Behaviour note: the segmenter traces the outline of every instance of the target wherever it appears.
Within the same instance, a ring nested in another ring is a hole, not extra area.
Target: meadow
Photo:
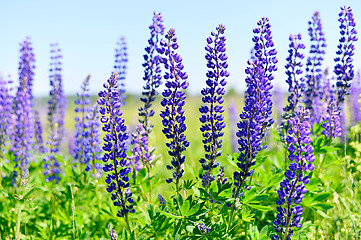
[[[328,68],[322,65],[325,44],[319,12],[315,12],[309,23],[310,53],[305,51],[306,36],[290,35],[289,55],[286,67],[278,66],[269,19],[263,18],[257,23],[252,40],[254,44],[246,70],[247,92],[238,95],[234,90],[225,91],[227,77],[226,28],[221,23],[205,42],[205,63],[208,67],[201,95],[190,95],[187,91],[188,84],[186,70],[177,51],[178,45],[174,29],[164,31],[162,14],[154,13],[150,38],[144,54],[145,82],[143,93],[138,95],[126,94],[126,69],[127,59],[125,38],[121,38],[116,49],[114,73],[98,89],[99,95],[89,95],[89,83],[91,76],[84,78],[77,96],[66,96],[62,89],[62,64],[61,51],[57,43],[51,46],[50,82],[51,90],[48,98],[32,97],[32,87],[34,63],[30,38],[24,41],[20,50],[19,82],[0,78],[0,161],[0,239],[248,239],[361,239],[361,185],[361,114],[360,110],[361,76],[354,72],[359,66],[353,65],[354,43],[357,39],[351,7],[342,7],[339,17],[341,35],[335,65]],[[275,71],[286,71],[287,93],[271,87]]]

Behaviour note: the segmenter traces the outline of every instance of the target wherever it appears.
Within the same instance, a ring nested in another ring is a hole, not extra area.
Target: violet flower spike
[[[250,169],[256,162],[255,160],[258,152],[267,146],[261,146],[262,140],[265,136],[268,129],[274,122],[271,116],[272,112],[272,106],[271,93],[272,87],[271,80],[273,80],[273,72],[277,70],[276,64],[277,60],[271,33],[269,19],[263,18],[256,24],[259,26],[252,31],[257,35],[252,39],[255,43],[255,54],[256,60],[252,62],[248,60],[248,66],[245,71],[247,75],[246,82],[248,86],[246,95],[245,106],[240,116],[240,121],[237,125],[239,130],[237,133],[240,154],[237,159],[238,163],[239,171],[235,171],[233,175],[234,181],[234,186],[233,193],[235,200],[232,207],[234,207],[237,199],[245,193],[241,189],[247,190],[251,188],[245,184],[247,178],[251,176],[254,171]]]
[[[353,15],[351,7],[341,7],[341,11],[339,15],[340,29],[341,38],[339,40],[339,44],[337,47],[338,49],[336,53],[338,56],[334,60],[336,64],[334,70],[337,77],[337,99],[336,103],[338,108],[341,109],[346,95],[350,94],[348,91],[351,86],[351,82],[354,77],[354,73],[353,58],[355,48],[354,44],[358,39],[356,36],[357,32],[355,28],[356,24]]]
[[[107,190],[111,195],[114,206],[118,206],[120,209],[117,214],[118,217],[123,217],[129,227],[128,218],[129,213],[134,213],[132,194],[129,188],[129,174],[132,170],[127,165],[127,151],[126,140],[129,138],[126,132],[127,128],[124,122],[123,113],[120,108],[121,106],[120,94],[118,88],[118,81],[117,74],[115,71],[103,86],[105,90],[99,92],[99,98],[97,102],[99,106],[99,112],[101,116],[100,120],[103,126],[102,129],[105,134],[103,148],[104,154],[102,159],[104,163],[103,171],[107,174],[105,182],[107,183]]]
[[[131,153],[133,154],[128,158],[130,161],[131,165],[133,165],[135,170],[138,171],[144,166],[148,169],[148,172],[151,166],[152,158],[148,145],[148,140],[146,132],[144,129],[142,124],[138,124],[134,133],[131,134],[131,140],[130,144],[132,145]]]
[[[169,148],[168,155],[172,158],[171,165],[167,165],[167,170],[173,170],[173,176],[165,181],[168,183],[175,181],[177,194],[179,191],[179,181],[184,173],[183,165],[185,161],[185,157],[182,153],[185,151],[189,144],[184,133],[186,129],[184,111],[183,107],[185,103],[186,96],[184,92],[187,88],[189,84],[186,80],[189,77],[183,69],[182,59],[180,55],[175,52],[178,48],[177,40],[174,29],[170,29],[166,35],[167,42],[162,41],[161,43],[163,55],[164,56],[161,60],[166,70],[164,77],[166,81],[164,90],[162,94],[164,98],[162,99],[161,104],[165,109],[160,114],[164,128],[162,132],[165,134],[166,138],[171,140],[165,145]]]
[[[321,84],[322,74],[322,65],[324,58],[326,46],[326,41],[323,30],[320,15],[317,10],[313,15],[311,21],[307,22],[309,26],[308,31],[310,37],[311,45],[309,56],[307,59],[306,68],[306,75],[305,102],[306,108],[310,110],[311,124],[320,122],[321,118],[320,112],[320,108],[322,104],[323,92]]]
[[[39,113],[36,109],[34,112],[34,123],[35,131],[34,129],[35,142],[35,146],[37,150],[40,154],[45,153],[45,151],[43,139],[43,132],[40,118]]]
[[[32,45],[30,37],[26,37],[24,41],[20,43],[20,50],[21,56],[20,56],[18,72],[19,76],[19,80],[22,81],[26,76],[28,86],[25,88],[28,90],[31,101],[33,99],[32,90],[34,77],[35,61]]]
[[[125,81],[127,67],[128,57],[126,40],[124,36],[122,36],[117,43],[117,46],[115,50],[115,56],[114,71],[117,72],[118,90],[120,95],[119,100],[122,105],[124,105],[126,96]]]
[[[8,80],[3,79],[0,75],[0,132],[0,159],[1,161],[6,151],[6,147],[8,143],[9,140],[11,139],[10,136],[13,136],[13,131],[12,114],[13,110],[12,105],[13,104],[12,87],[13,82],[9,75]]]
[[[201,90],[203,105],[199,109],[201,114],[200,121],[202,124],[200,129],[202,133],[205,152],[206,152],[205,157],[199,160],[202,166],[204,172],[199,176],[202,180],[202,186],[207,188],[215,178],[212,174],[212,170],[220,164],[216,160],[217,157],[221,156],[222,138],[224,134],[223,130],[226,125],[222,113],[225,111],[222,105],[224,101],[225,88],[226,82],[225,78],[229,76],[227,59],[225,43],[226,39],[224,35],[225,29],[224,25],[220,24],[216,29],[216,32],[212,32],[210,37],[206,38],[207,44],[205,48],[206,52],[206,57],[208,70],[207,74],[206,87]]]
[[[352,126],[358,124],[361,120],[360,104],[361,84],[361,73],[359,72],[358,72],[353,82],[350,92],[349,103],[347,104],[351,107],[350,111],[352,112],[351,118],[352,116],[352,118],[351,122]]]
[[[143,79],[145,82],[145,86],[143,86],[143,90],[141,100],[144,104],[144,106],[138,109],[139,121],[143,126],[148,136],[151,133],[153,126],[150,122],[150,118],[154,116],[154,111],[151,107],[156,98],[158,94],[157,90],[162,83],[161,79],[160,56],[162,49],[160,46],[160,42],[161,38],[164,34],[164,29],[162,15],[159,13],[154,12],[153,17],[153,22],[149,28],[151,31],[151,36],[147,43],[150,45],[145,48],[146,53],[143,56],[145,62],[143,63],[144,71],[144,75]]]
[[[310,180],[306,171],[313,171],[314,167],[312,162],[316,159],[313,153],[313,148],[311,144],[310,131],[310,125],[309,110],[302,108],[296,114],[295,116],[288,120],[289,129],[287,139],[290,164],[288,169],[285,173],[285,179],[280,184],[280,188],[278,191],[279,200],[277,202],[277,216],[274,222],[274,227],[277,234],[271,238],[274,239],[291,239],[293,235],[295,227],[299,229],[302,225],[300,222],[303,209],[300,204],[307,190],[305,186]]]
[[[102,153],[101,140],[100,136],[101,134],[99,130],[100,126],[100,118],[98,106],[96,103],[90,110],[86,117],[86,124],[89,130],[89,144],[85,151],[90,153],[90,159],[88,164],[85,170],[88,171],[92,168],[93,168],[94,174],[96,178],[100,178],[102,174],[103,164],[99,163],[100,160],[102,160]]]

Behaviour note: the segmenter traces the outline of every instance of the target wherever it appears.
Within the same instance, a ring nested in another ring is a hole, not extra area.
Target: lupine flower
[[[138,171],[142,168],[142,164],[143,165],[148,168],[151,166],[152,157],[148,147],[148,140],[146,132],[144,129],[142,124],[138,124],[134,133],[131,134],[131,140],[130,144],[132,145],[132,150],[131,148],[132,155],[128,158],[130,161],[131,165],[133,165],[136,171]]]
[[[61,64],[61,51],[57,44],[51,44],[51,48],[50,53],[51,53],[50,72],[50,84],[51,88],[50,93],[50,98],[48,102],[48,116],[49,134],[49,138],[47,142],[46,156],[44,158],[44,166],[45,170],[44,174],[46,177],[46,182],[52,181],[59,182],[60,178],[61,169],[61,165],[57,158],[57,155],[59,151],[59,146],[63,139],[64,129],[64,117],[66,109],[66,99],[64,95],[62,83],[62,77],[61,73],[62,69]]]
[[[222,186],[227,182],[228,178],[226,177],[224,177],[224,166],[221,166],[219,170],[218,176],[217,178],[217,182],[220,183],[221,187]]]
[[[33,141],[32,136],[33,138],[34,133],[32,117],[32,110],[30,94],[28,89],[29,85],[27,81],[27,77],[24,77],[20,82],[14,101],[15,118],[14,139],[12,146],[12,150],[14,153],[15,170],[14,171],[14,184],[17,177],[23,178],[28,172],[29,162],[31,156],[31,152]]]
[[[167,202],[166,201],[161,194],[158,194],[159,203],[164,206],[164,204],[165,206]]]
[[[112,194],[110,195],[114,205],[120,207],[117,214],[118,217],[124,217],[125,221],[128,222],[128,213],[134,213],[132,194],[129,188],[129,179],[128,174],[132,171],[127,165],[127,156],[126,152],[127,150],[126,141],[128,138],[126,131],[127,127],[124,123],[124,119],[122,116],[120,94],[118,88],[117,75],[115,71],[103,86],[105,90],[99,92],[99,98],[97,102],[99,105],[99,113],[102,115],[100,120],[103,124],[102,130],[105,134],[103,148],[104,152],[105,152],[102,158],[103,162],[105,163],[103,169],[108,175],[106,177],[106,183],[108,184],[107,191]]]
[[[321,101],[323,96],[323,91],[321,86],[322,70],[322,63],[324,59],[326,44],[326,42],[322,27],[320,15],[317,10],[312,16],[312,20],[308,22],[309,27],[308,32],[310,37],[311,45],[309,56],[307,59],[306,68],[306,79],[305,102],[306,108],[310,110],[311,119],[311,123],[319,122],[321,117],[320,112]]]
[[[111,238],[111,240],[118,240],[118,236],[111,226],[109,224],[108,228],[109,230],[109,234]]]
[[[40,119],[39,112],[35,110],[34,113],[34,125],[35,129],[34,132],[35,140],[35,144],[36,148],[39,153],[44,153],[45,151],[43,143],[43,135],[42,137],[43,132],[41,123]]]
[[[184,92],[187,88],[189,84],[186,80],[188,76],[185,71],[183,71],[182,57],[174,51],[178,49],[177,40],[174,29],[170,29],[166,35],[167,42],[161,41],[162,51],[161,51],[165,56],[161,60],[167,70],[164,75],[164,79],[166,79],[165,88],[162,94],[164,98],[162,99],[161,104],[165,109],[161,112],[160,116],[163,118],[162,123],[164,127],[163,132],[168,140],[170,138],[170,142],[165,144],[169,148],[168,155],[172,158],[171,165],[167,165],[167,170],[173,170],[173,174],[172,178],[166,179],[167,183],[170,183],[174,180],[176,180],[177,193],[179,191],[178,187],[179,179],[183,176],[184,172],[183,165],[185,161],[185,157],[182,153],[185,151],[189,144],[184,133],[186,129],[184,111],[183,107],[185,103],[186,96]]]
[[[197,227],[201,233],[206,235],[207,234],[210,232],[210,228],[209,228],[203,223],[197,223]]]
[[[124,36],[122,36],[117,43],[117,46],[115,50],[115,56],[114,71],[117,72],[118,90],[120,94],[119,99],[120,102],[123,106],[125,103],[125,97],[126,99],[125,92],[126,92],[125,87],[125,80],[127,65],[128,60],[127,49],[126,40]]]
[[[334,59],[336,63],[334,70],[337,77],[337,107],[340,108],[342,107],[341,103],[344,103],[345,95],[349,94],[348,90],[351,86],[351,82],[354,77],[354,73],[353,58],[355,48],[354,44],[358,39],[356,36],[357,32],[355,28],[356,24],[353,17],[352,9],[349,7],[343,6],[345,7],[341,7],[341,12],[340,12],[338,21],[340,22],[340,31],[341,37],[339,41],[338,49],[336,53],[338,56]]]
[[[232,152],[237,152],[238,148],[238,142],[236,134],[237,134],[237,129],[235,126],[237,125],[238,119],[238,114],[237,107],[233,98],[232,97],[229,101],[228,108],[229,114],[229,123],[231,134],[231,138]]]
[[[274,239],[284,239],[291,240],[294,232],[295,227],[299,228],[303,225],[300,222],[303,209],[300,204],[307,190],[304,186],[311,180],[307,175],[307,170],[311,171],[315,168],[312,163],[315,159],[313,152],[313,148],[311,144],[309,114],[307,109],[302,108],[295,114],[297,115],[288,120],[289,127],[287,139],[290,164],[288,169],[285,173],[285,179],[280,184],[280,188],[278,191],[279,200],[277,202],[277,217],[273,224],[277,234],[271,238]]]
[[[259,26],[252,31],[257,35],[252,39],[255,43],[255,61],[248,61],[248,66],[245,71],[247,75],[246,82],[248,86],[245,103],[243,111],[240,115],[241,120],[237,125],[239,130],[237,133],[240,154],[237,159],[238,163],[239,171],[235,171],[233,175],[234,179],[234,185],[233,194],[236,199],[243,194],[242,189],[251,189],[245,183],[248,177],[252,175],[251,166],[255,165],[256,154],[262,149],[262,140],[265,136],[268,129],[274,122],[271,117],[272,111],[272,105],[271,94],[272,86],[271,81],[273,78],[273,72],[277,70],[276,63],[277,63],[276,54],[270,28],[271,27],[268,18],[263,18],[256,24]]]
[[[161,79],[160,57],[159,52],[161,51],[160,44],[161,36],[165,35],[164,34],[164,29],[162,15],[159,13],[154,13],[153,18],[153,22],[149,28],[151,31],[151,36],[147,43],[150,45],[145,48],[146,53],[143,56],[144,60],[143,67],[145,68],[143,80],[145,81],[145,86],[143,86],[143,90],[141,100],[145,105],[137,110],[140,118],[139,122],[143,124],[143,127],[148,135],[152,131],[153,125],[150,124],[149,119],[154,116],[154,111],[151,107],[157,95],[158,95],[157,88],[162,84]]]
[[[352,112],[351,117],[352,117],[351,124],[354,125],[358,124],[361,120],[360,104],[361,84],[361,74],[359,71],[356,75],[355,79],[353,82],[350,93],[349,103],[350,107],[350,111]]]
[[[199,109],[201,114],[200,121],[202,124],[200,129],[202,133],[204,148],[206,152],[205,157],[200,159],[204,173],[200,175],[203,187],[208,187],[215,178],[212,174],[212,170],[220,164],[215,159],[221,155],[222,139],[224,134],[223,130],[225,126],[224,117],[222,114],[225,111],[222,105],[224,101],[225,88],[226,82],[225,78],[229,76],[227,59],[225,43],[226,39],[224,35],[225,26],[221,24],[216,28],[216,32],[212,32],[210,37],[206,38],[207,44],[205,48],[206,52],[206,57],[208,70],[207,74],[206,87],[201,90],[203,105]]]
[[[100,125],[100,120],[99,122],[100,117],[98,111],[98,105],[94,105],[91,109],[91,110],[86,117],[86,124],[89,130],[89,146],[88,144],[85,151],[90,153],[90,157],[91,161],[92,162],[88,161],[89,162],[85,170],[89,171],[92,167],[97,178],[101,177],[101,173],[103,168],[103,164],[97,162],[103,159],[101,155],[102,151],[100,133],[99,129]]]
[[[10,77],[10,75],[7,81],[0,76],[0,131],[0,160],[2,159],[6,149],[5,148],[7,144],[8,139],[9,140],[13,130],[12,125],[12,111],[13,113],[12,106],[13,101],[12,90],[12,83],[13,83]]]
[[[20,50],[21,56],[20,56],[18,72],[19,72],[19,78],[21,82],[26,76],[28,86],[25,88],[27,89],[29,93],[30,99],[33,99],[32,91],[34,75],[35,64],[35,60],[33,51],[32,44],[29,37],[26,37],[24,41],[20,43]]]
[[[90,147],[90,140],[89,142],[90,134],[89,127],[86,121],[87,114],[92,110],[89,106],[90,102],[89,85],[90,75],[88,75],[83,82],[81,86],[81,91],[77,93],[77,97],[78,97],[75,101],[76,106],[75,111],[78,114],[75,118],[76,123],[75,125],[76,129],[75,138],[76,139],[74,151],[74,159],[78,161],[78,162],[87,166],[91,158]]]
[[[327,138],[333,139],[337,137],[340,137],[342,132],[341,133],[340,113],[335,99],[331,99],[327,108],[326,114],[324,114],[323,119],[322,128],[323,128],[322,132],[325,136]]]
[[[290,41],[289,48],[289,55],[286,59],[287,63],[285,66],[286,70],[286,74],[288,77],[286,81],[289,87],[288,90],[290,92],[290,96],[288,98],[288,105],[284,108],[284,112],[283,116],[286,120],[293,116],[295,112],[299,106],[301,97],[305,87],[304,82],[304,78],[300,76],[303,74],[302,68],[303,66],[301,61],[305,57],[302,53],[302,49],[305,49],[305,45],[300,42],[302,39],[300,34],[296,35],[290,35],[289,39]]]

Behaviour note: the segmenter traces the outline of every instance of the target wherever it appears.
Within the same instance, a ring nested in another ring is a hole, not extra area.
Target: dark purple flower
[[[321,86],[322,70],[322,64],[324,59],[326,44],[326,42],[322,27],[320,15],[317,10],[313,15],[311,21],[307,22],[309,26],[308,31],[310,37],[311,45],[309,56],[307,59],[306,68],[306,77],[305,102],[306,108],[310,110],[311,119],[311,123],[320,122],[321,118],[320,111],[320,105],[322,105],[321,101],[323,96],[323,91]]]
[[[288,120],[288,124],[290,127],[287,133],[287,138],[289,157],[290,163],[288,169],[285,173],[285,179],[280,184],[280,188],[278,191],[279,200],[277,202],[277,213],[276,220],[273,222],[276,233],[271,239],[291,239],[293,235],[294,227],[300,228],[302,225],[300,222],[303,209],[300,204],[307,190],[304,186],[311,180],[307,174],[307,170],[311,171],[315,168],[312,162],[316,159],[313,154],[313,148],[311,144],[309,114],[308,109],[302,108],[296,112],[296,115]]]
[[[119,99],[120,102],[123,106],[125,103],[125,97],[126,99],[125,91],[126,93],[125,86],[125,79],[127,66],[128,58],[126,40],[124,36],[122,36],[117,43],[117,46],[115,50],[115,56],[114,71],[117,72],[118,90],[120,94]]]
[[[124,217],[125,221],[128,222],[128,213],[134,213],[132,194],[129,188],[129,178],[128,174],[131,172],[131,168],[127,167],[127,150],[126,141],[128,138],[126,131],[127,127],[124,123],[123,113],[121,109],[120,96],[118,88],[118,81],[117,74],[115,71],[103,86],[105,90],[99,92],[99,98],[97,102],[99,105],[99,113],[101,114],[102,124],[102,129],[105,135],[103,139],[104,142],[103,147],[104,154],[102,158],[104,165],[103,169],[107,174],[105,182],[107,183],[107,190],[111,195],[114,206],[118,206],[120,209],[117,214],[118,217]]]
[[[261,146],[262,140],[266,134],[268,129],[274,122],[271,116],[272,112],[272,106],[271,93],[272,87],[271,80],[273,80],[273,72],[277,70],[276,63],[277,63],[276,54],[270,28],[271,27],[268,18],[263,18],[256,24],[259,26],[252,31],[256,34],[253,39],[255,46],[255,56],[256,60],[252,61],[248,60],[248,66],[245,71],[247,75],[246,82],[248,87],[246,94],[245,106],[240,116],[241,119],[237,126],[239,130],[237,133],[240,154],[237,159],[238,163],[239,171],[235,171],[233,175],[235,188],[234,186],[233,193],[236,199],[243,194],[242,189],[251,189],[245,183],[248,177],[252,175],[253,171],[251,168],[256,162],[257,153],[267,146]]]
[[[26,37],[24,41],[20,43],[20,50],[21,56],[20,56],[18,72],[19,72],[19,78],[21,82],[26,76],[28,86],[25,88],[27,89],[29,93],[30,99],[33,99],[32,90],[34,77],[35,61],[31,40],[29,37]]]
[[[356,36],[357,32],[355,28],[356,24],[353,16],[352,9],[349,7],[343,6],[345,7],[341,7],[341,12],[340,12],[338,21],[340,22],[340,32],[341,36],[339,40],[338,50],[335,52],[338,56],[334,59],[336,63],[334,71],[337,77],[337,102],[336,100],[337,107],[341,109],[345,98],[345,95],[349,94],[348,90],[351,86],[351,82],[354,77],[354,73],[353,58],[355,48],[354,44],[358,39]]]
[[[164,29],[162,15],[154,12],[153,17],[153,22],[149,28],[151,32],[151,36],[147,43],[150,45],[145,48],[146,53],[143,56],[144,60],[143,67],[145,68],[143,80],[145,81],[145,86],[143,86],[143,90],[141,100],[144,104],[144,106],[138,109],[139,122],[142,123],[147,135],[151,133],[153,126],[150,122],[150,118],[154,116],[154,111],[151,107],[155,99],[158,94],[157,90],[162,83],[161,80],[160,55],[162,49],[160,47],[160,42],[161,38],[164,34]]]
[[[12,114],[13,112],[12,103],[13,105],[12,87],[12,83],[13,83],[9,75],[8,80],[3,79],[0,75],[0,161],[4,156],[3,157],[4,153],[5,153],[7,144],[10,139],[10,136],[12,136],[13,130]]]
[[[189,84],[186,80],[188,77],[187,73],[183,70],[182,57],[174,51],[178,48],[177,40],[174,29],[170,29],[166,35],[167,42],[162,41],[161,44],[164,56],[161,60],[166,70],[164,77],[166,81],[164,90],[162,94],[164,98],[162,99],[161,104],[165,109],[161,111],[162,123],[164,127],[163,132],[168,140],[170,138],[170,142],[165,144],[169,148],[168,155],[172,158],[171,165],[166,166],[168,170],[173,170],[173,176],[166,180],[168,184],[175,180],[176,180],[177,193],[179,190],[179,179],[183,176],[184,172],[183,165],[185,161],[185,157],[182,153],[185,151],[189,144],[184,133],[186,129],[184,111],[183,107],[185,103],[186,96],[184,92],[187,88]]]
[[[158,194],[159,203],[164,206],[164,204],[165,206],[167,202],[166,201],[161,194]]]
[[[224,109],[222,105],[224,101],[225,88],[226,82],[225,78],[229,76],[226,49],[226,39],[224,35],[225,29],[224,25],[220,24],[216,29],[216,32],[212,32],[210,37],[206,39],[207,44],[205,48],[206,52],[205,59],[206,57],[208,70],[206,74],[207,78],[206,83],[206,87],[201,90],[203,104],[199,109],[201,114],[200,121],[202,125],[200,129],[202,133],[205,152],[206,152],[205,157],[199,160],[202,166],[204,172],[200,175],[203,187],[207,188],[215,178],[212,174],[212,170],[220,164],[216,160],[217,157],[221,156],[222,138],[224,134],[223,130],[226,125],[223,116]]]

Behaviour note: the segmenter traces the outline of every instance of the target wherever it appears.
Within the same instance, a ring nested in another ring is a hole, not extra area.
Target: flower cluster
[[[338,56],[334,59],[336,63],[334,71],[337,76],[337,107],[341,109],[341,103],[343,103],[346,95],[348,94],[348,90],[351,86],[351,82],[354,77],[354,73],[353,58],[355,48],[354,44],[358,39],[356,36],[357,32],[355,28],[356,25],[351,8],[344,6],[346,7],[341,7],[341,11],[339,15],[340,29],[341,38],[339,40],[339,44],[337,47],[338,49],[336,53]]]
[[[210,228],[208,227],[203,223],[197,223],[197,227],[198,229],[201,233],[206,235],[207,234],[210,232]]]
[[[14,99],[15,119],[15,126],[14,128],[12,150],[14,154],[15,169],[14,172],[14,184],[17,177],[23,178],[28,172],[28,167],[32,148],[34,131],[31,100],[30,94],[28,88],[29,86],[27,76],[20,80],[20,85],[17,90],[16,95]]]
[[[114,205],[120,207],[117,214],[118,217],[124,217],[127,222],[128,214],[134,212],[132,194],[129,188],[129,179],[128,175],[131,170],[127,165],[127,156],[126,152],[127,150],[126,141],[128,138],[126,131],[127,127],[124,123],[123,113],[120,108],[121,107],[120,94],[118,89],[117,75],[115,71],[103,86],[105,90],[99,92],[99,98],[97,102],[99,106],[99,112],[101,116],[100,120],[103,124],[102,130],[105,134],[103,148],[104,152],[105,152],[102,158],[103,162],[105,163],[103,169],[107,174],[106,179],[106,183],[108,184],[107,191],[112,194],[110,195]]]
[[[43,132],[40,118],[39,113],[39,112],[35,110],[34,113],[34,132],[35,144],[36,148],[39,153],[44,153],[45,151],[45,149],[43,145]]]
[[[360,104],[359,100],[361,91],[361,73],[359,72],[358,72],[354,80],[350,91],[350,95],[351,95],[349,99],[350,100],[349,105],[351,106],[352,116],[352,125],[354,125],[358,124],[361,120]]]
[[[125,92],[126,92],[125,87],[125,80],[127,65],[128,60],[126,40],[124,36],[122,36],[117,43],[117,46],[115,50],[115,56],[114,71],[117,72],[118,89],[120,96],[119,95],[119,100],[123,106],[125,103],[125,97],[126,99]]]
[[[99,122],[100,117],[98,111],[98,105],[95,104],[91,109],[91,111],[87,114],[86,119],[86,126],[89,130],[89,144],[86,149],[85,152],[89,152],[90,154],[91,164],[88,163],[88,164],[85,170],[88,171],[92,168],[93,168],[96,177],[100,177],[103,167],[103,165],[97,162],[102,159],[101,153],[102,154],[101,140],[100,135],[101,134],[99,130],[100,124],[100,120]]]
[[[285,66],[286,70],[287,78],[286,82],[289,86],[288,91],[290,92],[290,96],[288,98],[288,105],[284,109],[285,113],[283,115],[284,119],[288,119],[293,116],[299,105],[302,94],[305,87],[304,82],[304,78],[300,76],[303,74],[302,68],[303,66],[301,61],[305,57],[302,53],[302,49],[305,49],[305,45],[300,42],[302,38],[300,33],[296,35],[290,35],[289,39],[290,41],[289,48],[289,55],[286,59],[287,63]]]
[[[183,165],[185,161],[185,156],[181,154],[185,151],[189,144],[184,133],[186,129],[184,111],[183,107],[185,103],[186,96],[183,90],[187,89],[189,83],[185,80],[189,77],[183,70],[182,57],[174,51],[178,49],[177,40],[174,29],[170,29],[166,35],[167,42],[163,41],[161,42],[162,50],[161,52],[166,56],[160,59],[167,70],[164,75],[164,79],[166,80],[165,88],[162,94],[164,98],[162,99],[161,104],[165,109],[160,114],[164,128],[162,132],[165,134],[166,138],[171,140],[166,145],[169,149],[168,154],[172,157],[171,164],[173,165],[167,165],[167,170],[173,170],[173,177],[166,180],[170,184],[175,178],[176,182],[177,192],[178,188],[179,179],[183,176],[184,172]]]
[[[138,124],[134,133],[131,134],[131,139],[130,143],[132,146],[132,151],[131,149],[132,155],[127,158],[131,161],[130,163],[135,166],[134,167],[137,172],[138,171],[142,168],[142,164],[143,165],[148,169],[149,169],[151,165],[152,157],[148,147],[148,140],[146,132],[144,129],[142,124]]]
[[[307,170],[311,171],[315,168],[312,163],[315,159],[313,152],[313,148],[311,144],[310,131],[309,113],[307,109],[301,108],[294,117],[288,120],[289,128],[287,137],[288,149],[289,154],[288,158],[291,162],[288,169],[285,173],[285,179],[280,184],[280,188],[278,191],[279,200],[277,202],[277,210],[278,212],[276,220],[274,222],[274,227],[277,234],[271,239],[291,239],[293,235],[294,227],[300,228],[302,225],[300,222],[303,209],[300,204],[307,190],[305,186],[310,180],[306,173]]]
[[[233,193],[236,200],[242,193],[241,188],[249,189],[250,187],[244,184],[249,176],[254,172],[250,168],[256,163],[255,159],[257,154],[262,148],[262,140],[268,129],[274,121],[271,116],[272,112],[272,107],[271,92],[272,86],[271,81],[273,78],[273,72],[277,70],[276,64],[277,60],[271,33],[269,19],[263,18],[256,24],[259,26],[252,31],[257,35],[252,39],[255,43],[255,59],[252,63],[249,59],[248,66],[245,71],[247,75],[246,79],[247,87],[245,106],[240,116],[241,119],[237,126],[239,130],[237,133],[240,154],[237,159],[238,163],[239,171],[235,171],[233,175],[235,188],[233,189]]]
[[[320,15],[317,10],[312,16],[312,20],[308,22],[309,26],[308,31],[310,37],[311,45],[309,56],[307,59],[306,68],[306,77],[305,102],[306,108],[310,110],[310,115],[312,116],[311,121],[318,122],[320,121],[320,109],[321,101],[323,96],[321,84],[322,74],[322,63],[324,59],[326,44],[326,42],[322,27]]]
[[[34,75],[35,64],[35,60],[33,51],[32,44],[29,37],[27,37],[24,41],[20,43],[20,48],[21,56],[19,62],[19,67],[18,69],[20,82],[21,81],[26,77],[28,86],[25,88],[27,89],[29,93],[30,99],[33,99],[32,91]]]
[[[167,202],[166,201],[161,194],[158,194],[158,198],[160,205],[164,206],[164,204],[165,206]]]
[[[162,15],[159,13],[154,13],[153,18],[153,22],[149,28],[151,31],[151,36],[147,43],[150,45],[145,48],[146,53],[143,57],[145,62],[143,64],[144,69],[145,67],[143,80],[145,81],[145,85],[143,88],[141,100],[144,104],[144,106],[138,109],[140,118],[139,121],[143,126],[143,127],[148,135],[151,131],[154,126],[150,124],[149,120],[154,114],[154,110],[151,109],[153,103],[157,95],[158,95],[157,88],[162,84],[161,79],[160,57],[159,54],[161,49],[160,46],[160,39],[164,34],[164,29]]]
[[[13,97],[11,93],[12,91],[12,83],[13,83],[10,77],[9,76],[8,80],[3,79],[0,75],[0,131],[0,159],[4,157],[3,156],[7,142],[12,134],[13,127],[12,122],[12,114],[13,110],[12,109]]]
[[[323,129],[322,132],[325,136],[327,138],[333,139],[337,137],[340,137],[342,132],[341,131],[340,112],[335,99],[331,99],[329,103],[328,104],[326,112],[323,117],[322,120],[323,120],[322,125],[321,125]]]
[[[118,236],[111,226],[109,224],[108,228],[110,237],[111,237],[111,240],[118,240]]]
[[[225,38],[224,34],[225,30],[225,26],[221,24],[216,28],[216,32],[212,32],[210,37],[206,38],[207,44],[205,48],[206,52],[207,67],[208,67],[206,84],[207,86],[201,90],[203,104],[199,109],[201,114],[200,121],[202,124],[200,128],[201,132],[202,132],[204,148],[206,152],[205,157],[200,159],[204,173],[200,175],[203,187],[208,187],[213,180],[215,180],[215,176],[212,176],[212,170],[220,164],[215,159],[221,155],[222,140],[221,138],[224,134],[223,130],[225,126],[224,117],[222,114],[225,111],[222,105],[224,101],[225,88],[226,82],[225,78],[229,76],[227,60]]]

